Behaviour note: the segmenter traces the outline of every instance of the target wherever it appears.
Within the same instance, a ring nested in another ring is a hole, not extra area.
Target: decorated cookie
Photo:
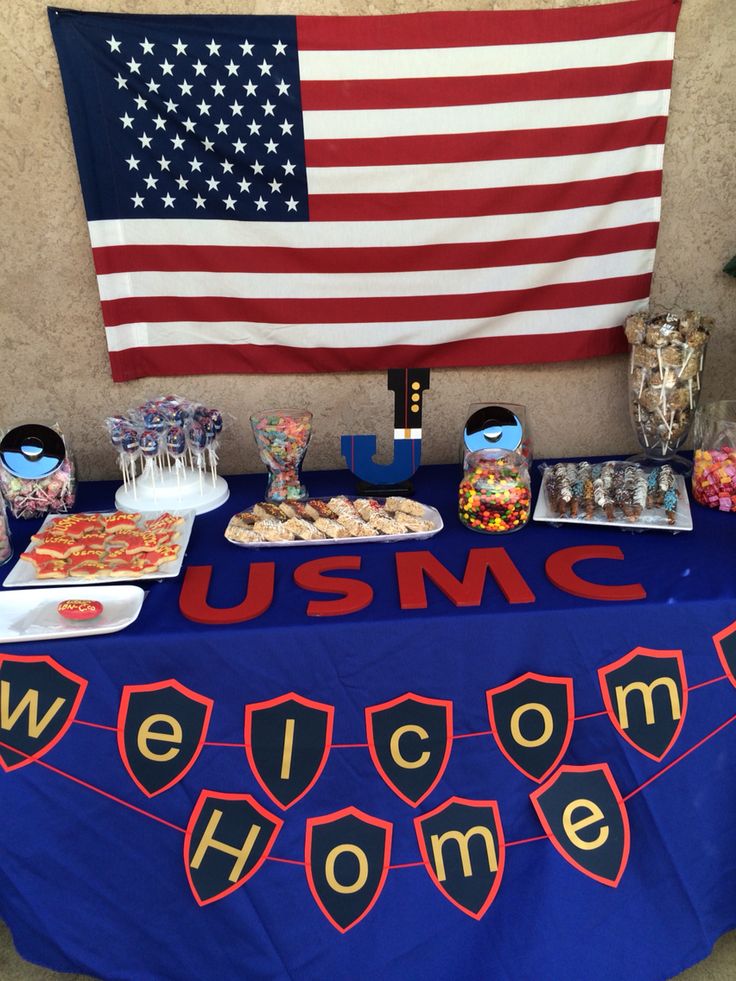
[[[57,609],[59,615],[66,619],[74,621],[81,621],[93,619],[97,617],[102,613],[104,608],[102,603],[95,600],[70,598],[63,601],[58,604]]]

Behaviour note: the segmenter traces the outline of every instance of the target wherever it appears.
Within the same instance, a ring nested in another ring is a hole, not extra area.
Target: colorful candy
[[[260,458],[269,471],[266,497],[267,501],[301,500],[308,496],[306,487],[300,482],[299,469],[309,444],[312,432],[312,413],[308,411],[293,412],[273,411],[251,415],[251,424]]]
[[[0,497],[0,566],[10,559],[13,553],[11,538],[4,503]]]
[[[725,445],[718,449],[696,449],[694,455],[694,468],[692,478],[693,497],[700,504],[723,511],[736,511],[736,448]]]
[[[461,522],[474,531],[489,533],[504,533],[518,530],[528,522],[531,500],[531,494],[528,468],[523,457],[515,453],[495,453],[491,451],[478,451],[467,455],[463,480],[460,484],[458,515]]]

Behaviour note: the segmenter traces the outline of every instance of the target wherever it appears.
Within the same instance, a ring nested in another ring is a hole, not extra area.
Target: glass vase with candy
[[[465,455],[463,478],[459,487],[458,514],[460,521],[471,530],[482,533],[503,534],[519,530],[528,522],[531,504],[531,484],[527,460],[520,452],[487,449],[472,452]]]
[[[300,468],[312,435],[312,413],[307,410],[272,410],[253,414],[250,418],[253,433],[260,458],[268,470],[268,480],[266,494],[266,501],[280,502],[291,500],[302,500],[308,497],[307,487],[300,481]]]
[[[642,452],[632,457],[631,462],[654,464],[668,463],[676,470],[687,474],[693,465],[678,453],[688,436],[701,393],[701,380],[707,347],[714,321],[691,310],[680,316],[673,313],[655,316],[638,313],[627,317],[624,327],[631,349],[629,372],[629,404],[631,418]]]

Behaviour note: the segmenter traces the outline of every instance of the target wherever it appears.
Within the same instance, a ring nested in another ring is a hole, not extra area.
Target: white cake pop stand
[[[229,498],[229,487],[224,478],[218,475],[214,481],[210,472],[203,469],[201,476],[198,470],[182,466],[177,470],[156,469],[147,461],[143,474],[135,479],[135,483],[128,481],[128,486],[120,485],[115,496],[116,509],[125,512],[138,512],[172,510],[192,510],[197,514],[205,513],[217,508]]]

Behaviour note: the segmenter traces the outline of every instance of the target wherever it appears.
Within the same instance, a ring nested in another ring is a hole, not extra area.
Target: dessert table
[[[0,752],[4,750],[0,836],[0,910],[23,957],[57,970],[139,981],[364,978],[652,979],[669,977],[707,955],[717,937],[736,925],[736,686],[729,675],[736,602],[733,519],[693,504],[693,532],[629,531],[586,522],[561,526],[533,523],[513,536],[475,535],[456,521],[458,466],[422,467],[415,476],[415,497],[440,509],[446,527],[433,538],[410,542],[246,549],[224,541],[229,516],[263,496],[264,476],[230,477],[231,498],[223,507],[196,519],[180,577],[145,584],[147,595],[138,619],[123,631],[103,636],[0,645]],[[33,742],[57,704],[49,676],[23,689],[22,667],[55,670],[75,710],[41,750]],[[112,508],[115,483],[81,484],[76,510]],[[311,494],[353,493],[349,473],[305,473]],[[17,553],[38,524],[15,522],[12,527]],[[196,736],[171,726],[177,699]],[[554,794],[568,791],[568,805],[557,823]]]

